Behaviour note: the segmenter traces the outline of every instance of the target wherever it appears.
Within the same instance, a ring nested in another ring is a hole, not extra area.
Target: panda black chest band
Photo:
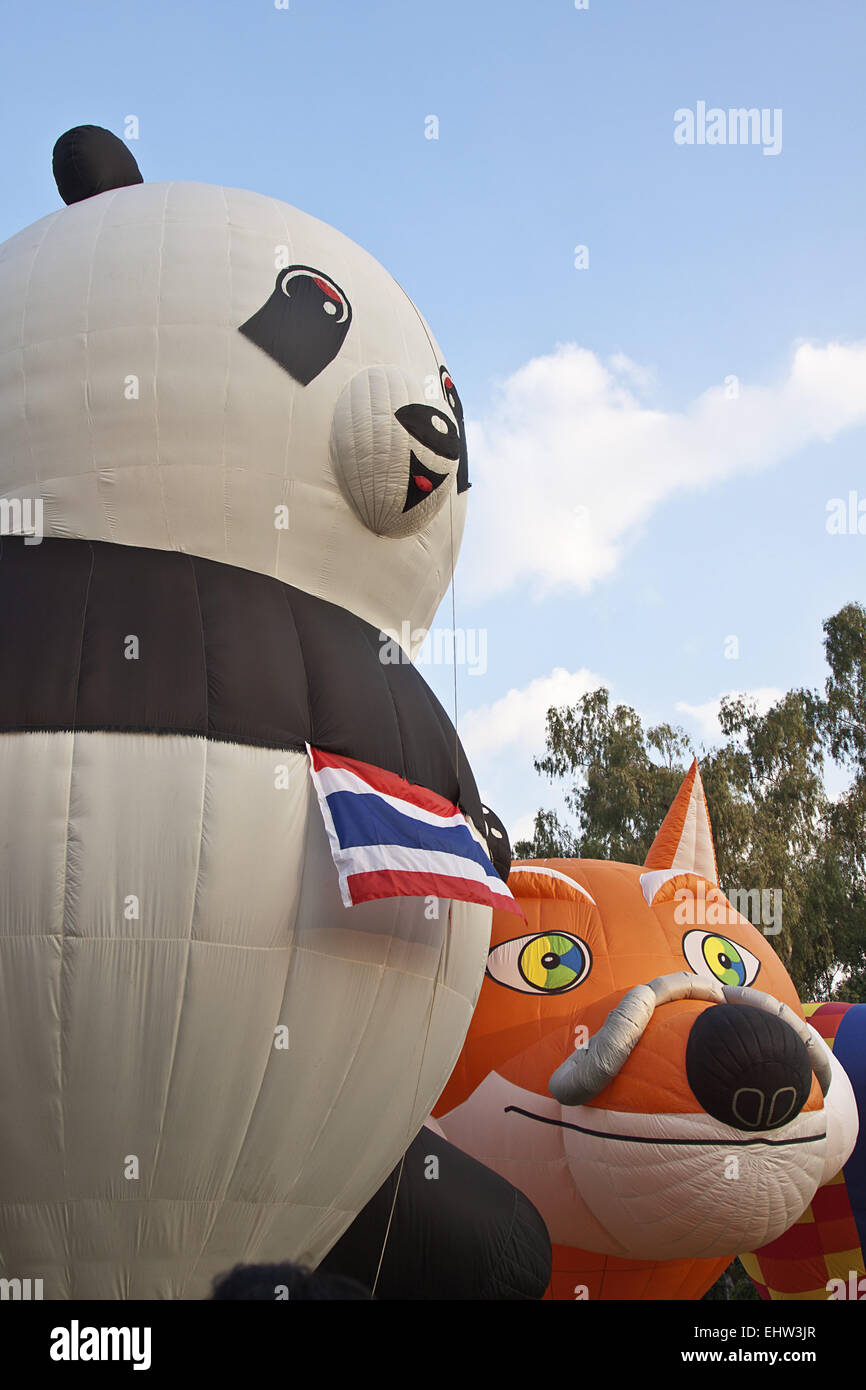
[[[477,788],[450,719],[415,667],[408,662],[383,661],[383,637],[376,628],[345,609],[268,576],[187,554],[82,540],[46,539],[39,546],[5,536],[0,545],[0,732],[109,731],[191,736],[282,750],[303,750],[306,744],[368,762],[436,792],[455,803],[480,827],[484,822]]]

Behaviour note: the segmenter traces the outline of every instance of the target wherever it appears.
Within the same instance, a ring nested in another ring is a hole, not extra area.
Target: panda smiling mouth
[[[410,451],[410,475],[406,500],[403,510],[404,513],[410,510],[431,495],[445,480],[448,474],[440,474],[426,468],[415,455],[414,451]]]

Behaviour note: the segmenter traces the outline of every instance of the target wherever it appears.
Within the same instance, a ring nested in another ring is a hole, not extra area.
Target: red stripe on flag
[[[323,768],[345,769],[355,774],[369,785],[371,789],[399,799],[432,813],[449,818],[458,812],[458,807],[433,791],[407,781],[401,777],[361,761],[333,754],[311,747],[313,769],[318,772]]]
[[[496,890],[477,880],[426,872],[375,870],[348,875],[346,880],[353,904],[393,897],[417,897],[432,896],[490,906],[524,917],[523,913],[513,898],[505,891],[500,895]]]

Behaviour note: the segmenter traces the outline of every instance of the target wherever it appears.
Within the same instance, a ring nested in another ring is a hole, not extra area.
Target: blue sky
[[[146,179],[193,179],[253,189],[284,199],[336,225],[378,257],[415,299],[440,340],[472,423],[470,457],[474,486],[456,588],[458,626],[486,633],[486,672],[459,671],[459,722],[484,792],[512,830],[524,830],[535,807],[555,800],[530,767],[542,739],[541,708],[550,691],[576,692],[597,677],[649,719],[681,722],[698,745],[713,735],[709,703],[731,688],[770,692],[823,681],[820,622],[849,600],[864,598],[866,535],[828,535],[827,500],[866,492],[866,279],[863,244],[866,127],[861,98],[866,11],[851,4],[732,0],[724,6],[595,0],[579,12],[571,0],[392,0],[292,0],[286,12],[269,1],[70,5],[50,1],[6,13],[1,75],[6,135],[0,239],[59,206],[49,160],[55,138],[72,124],[99,123],[120,132],[129,113],[141,121],[135,152]],[[759,145],[676,145],[674,111],[707,107],[781,110],[782,151],[766,156]],[[427,665],[425,673],[449,710],[453,705],[451,669]],[[604,561],[580,560],[588,538],[603,541]],[[574,268],[575,245],[589,246],[589,269]],[[425,117],[438,116],[439,140],[424,139]],[[739,659],[725,659],[725,637],[738,637]],[[564,510],[575,515],[573,540],[561,523]],[[724,382],[739,383],[725,413]],[[450,598],[437,621],[450,626]]]

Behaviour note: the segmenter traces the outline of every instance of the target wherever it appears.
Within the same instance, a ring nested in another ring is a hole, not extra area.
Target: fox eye
[[[682,945],[683,952],[690,967],[696,974],[733,986],[746,986],[752,983],[760,970],[760,961],[747,949],[716,933],[694,930],[685,934]]]
[[[564,933],[544,933],[520,937],[493,948],[489,953],[486,973],[497,982],[517,991],[538,994],[560,994],[572,989],[585,980],[591,970],[592,958],[588,945],[578,937]]]

